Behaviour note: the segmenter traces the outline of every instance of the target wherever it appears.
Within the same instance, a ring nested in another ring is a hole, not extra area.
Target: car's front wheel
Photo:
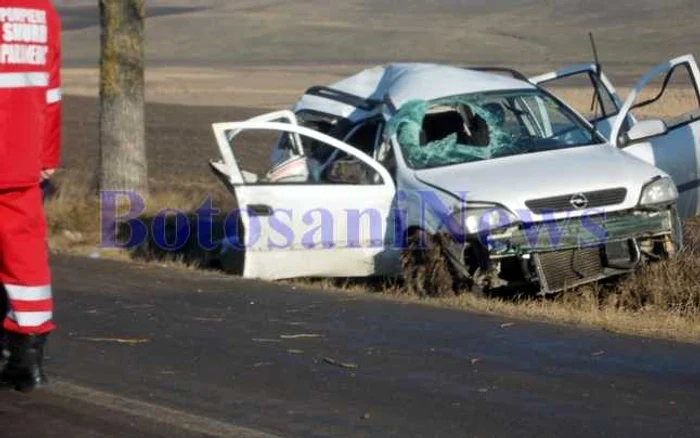
[[[423,297],[446,297],[455,295],[455,279],[450,269],[449,262],[445,252],[444,243],[439,235],[429,234],[422,230],[415,230],[408,235],[405,248],[401,255],[401,262],[405,292]]]

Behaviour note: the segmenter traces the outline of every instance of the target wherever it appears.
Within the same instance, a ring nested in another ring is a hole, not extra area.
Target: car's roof
[[[382,102],[388,97],[393,105],[398,108],[408,101],[416,99],[423,100],[433,100],[448,96],[502,90],[536,88],[531,83],[504,75],[446,65],[426,63],[394,63],[365,70],[328,86],[330,89],[356,96],[367,101]],[[308,93],[297,102],[294,111],[314,110],[358,121],[371,112],[352,104]]]

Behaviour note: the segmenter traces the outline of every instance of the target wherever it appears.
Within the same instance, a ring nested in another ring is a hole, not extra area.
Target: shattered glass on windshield
[[[409,166],[416,169],[422,169],[491,159],[513,155],[599,143],[603,140],[595,134],[592,129],[569,110],[547,95],[535,90],[514,91],[516,92],[485,93],[447,98],[433,101],[413,100],[405,103],[388,123],[386,128],[388,137],[395,135],[403,151]]]

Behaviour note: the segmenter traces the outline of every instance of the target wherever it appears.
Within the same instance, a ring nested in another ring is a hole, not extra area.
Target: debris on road
[[[280,335],[281,340],[282,339],[288,340],[297,339],[304,339],[319,338],[323,336],[319,334],[295,334],[293,335]]]
[[[252,341],[258,343],[280,343],[283,341],[276,339],[257,338],[253,338]]]
[[[135,305],[124,305],[122,306],[123,308],[128,310],[139,309],[150,309],[156,307],[155,305],[151,304],[139,304]]]
[[[133,339],[111,338],[103,338],[85,337],[81,337],[77,339],[94,342],[106,342],[122,344],[127,344],[131,345],[147,343],[151,341],[148,339]]]
[[[224,322],[224,319],[222,318],[216,318],[198,317],[194,317],[193,319],[194,321],[205,322]]]
[[[325,363],[335,366],[348,369],[358,369],[359,367],[358,365],[349,363],[340,362],[334,359],[329,357],[326,357],[323,359]]]
[[[509,328],[515,326],[515,323],[509,322],[511,323],[505,323],[500,325],[500,328]]]

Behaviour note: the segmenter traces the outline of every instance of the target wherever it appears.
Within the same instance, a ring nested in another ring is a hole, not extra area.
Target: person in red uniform
[[[0,0],[0,282],[8,310],[2,315],[2,324],[7,342],[6,349],[9,356],[0,374],[0,388],[28,392],[47,383],[43,368],[43,352],[48,334],[54,330],[52,289],[48,259],[47,228],[43,210],[41,185],[59,165],[61,142],[60,41],[60,18],[49,0]]]

